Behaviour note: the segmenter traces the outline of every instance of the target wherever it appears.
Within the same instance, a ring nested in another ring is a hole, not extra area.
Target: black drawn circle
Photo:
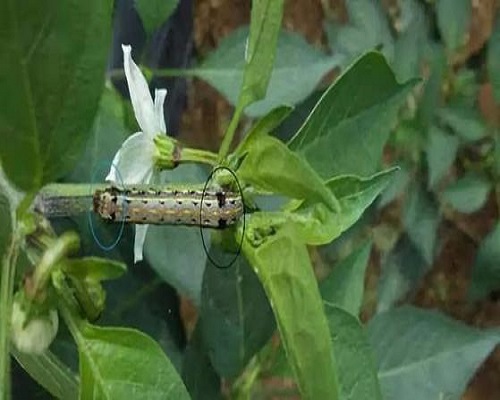
[[[220,269],[225,269],[231,267],[235,263],[239,256],[241,252],[245,232],[246,224],[246,213],[243,192],[240,184],[235,172],[229,168],[225,166],[218,166],[212,170],[205,182],[202,194],[200,205],[199,218],[200,224],[199,224],[201,240],[202,240],[203,247],[207,257],[214,266]],[[225,170],[229,172],[233,177],[237,185],[240,196],[241,196],[243,209],[243,227],[240,241],[235,255],[230,262],[225,265],[221,265],[211,257],[207,248],[203,234],[202,211],[203,203],[207,187],[209,183],[212,179],[215,173],[220,170]]]

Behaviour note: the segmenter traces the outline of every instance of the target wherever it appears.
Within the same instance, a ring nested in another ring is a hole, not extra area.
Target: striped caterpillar
[[[102,190],[96,190],[93,196],[93,210],[105,220],[112,222],[122,222],[138,224],[155,224],[194,225],[222,229],[237,222],[244,212],[244,206],[241,196],[233,192],[217,191],[207,191],[187,189],[176,189],[138,188],[134,187],[122,189],[110,187]]]

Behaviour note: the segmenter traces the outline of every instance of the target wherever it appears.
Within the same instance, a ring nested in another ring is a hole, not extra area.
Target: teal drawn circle
[[[107,246],[102,243],[99,238],[96,232],[92,218],[92,214],[94,213],[93,208],[87,212],[90,231],[95,242],[103,251],[111,251],[117,246],[123,235],[125,224],[125,218],[126,212],[123,213],[123,217],[121,223],[119,231],[115,240],[112,244]],[[100,168],[95,168],[91,176],[90,188],[90,192],[92,199],[94,193],[93,186],[95,183],[95,177]],[[120,172],[117,166],[113,163],[110,165],[115,168],[122,189],[124,186],[123,180]],[[98,166],[103,165],[109,166],[109,161],[102,161],[96,165]],[[126,204],[124,204],[124,211],[126,211]]]

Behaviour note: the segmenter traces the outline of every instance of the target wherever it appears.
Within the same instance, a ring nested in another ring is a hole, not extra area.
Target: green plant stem
[[[218,154],[218,162],[221,163],[228,153],[232,142],[240,119],[242,114],[245,107],[244,107],[240,101],[236,108],[224,137]]]
[[[12,236],[8,251],[2,262],[2,270],[0,288],[0,321],[2,322],[0,325],[0,388],[0,400],[10,399],[10,354],[9,350],[10,344],[10,317],[12,305],[14,282],[17,260],[19,249],[19,242],[17,234],[14,230]]]
[[[180,163],[198,163],[207,164],[213,166],[217,165],[218,159],[217,154],[205,150],[189,148],[182,149],[182,154],[181,158]]]

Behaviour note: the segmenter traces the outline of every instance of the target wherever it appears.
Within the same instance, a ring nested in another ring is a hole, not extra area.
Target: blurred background
[[[299,102],[293,113],[276,134],[283,139],[291,137],[324,91],[349,64],[365,51],[376,49],[384,54],[400,82],[416,77],[424,79],[409,98],[391,132],[384,154],[385,166],[401,166],[397,178],[357,224],[331,245],[310,249],[316,272],[320,279],[367,237],[373,240],[365,281],[366,289],[362,317],[365,322],[372,316],[397,304],[409,303],[426,308],[435,308],[472,326],[484,328],[500,326],[500,228],[498,221],[500,206],[500,2],[495,0],[462,0],[441,2],[418,0],[287,0],[282,28],[301,35],[307,44],[325,55],[340,54],[343,61],[325,73],[313,92]],[[113,42],[109,60],[109,74],[116,89],[124,98],[128,95],[125,81],[112,72],[122,68],[122,42],[133,45],[135,61],[152,70],[170,69],[169,73],[152,75],[151,87],[167,87],[168,93],[165,108],[168,133],[195,147],[217,150],[232,113],[232,105],[214,86],[196,77],[187,77],[175,70],[199,66],[216,51],[227,36],[249,22],[251,0],[180,0],[167,20],[159,23],[150,35],[138,13],[140,1],[118,0],[115,5]],[[141,301],[132,308],[103,317],[105,321],[128,321],[160,340],[172,360],[179,359],[196,324],[197,310],[194,304],[160,279],[152,257],[140,268],[132,268],[132,276],[110,285],[110,293],[141,293]],[[471,380],[463,400],[500,399],[500,351],[494,351]],[[292,381],[276,367],[260,382],[262,398],[297,398]],[[43,398],[47,397],[14,362],[14,398]],[[119,248],[129,249],[132,238],[129,231]],[[239,132],[243,134],[252,121],[248,117],[240,123]],[[129,109],[124,111],[124,119],[134,119]],[[60,226],[61,231],[75,222],[68,221]],[[109,303],[120,302],[110,294]],[[108,157],[116,150],[111,145]],[[145,321],[134,319],[139,314]]]

